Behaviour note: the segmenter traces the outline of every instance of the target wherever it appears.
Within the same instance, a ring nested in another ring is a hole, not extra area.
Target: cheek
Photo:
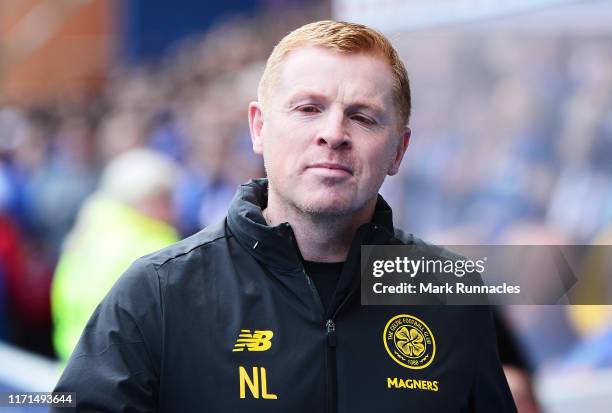
[[[386,173],[389,169],[394,159],[394,149],[388,145],[383,146],[379,146],[368,148],[368,154],[367,159],[364,164],[364,168],[367,168],[371,175],[386,175]]]
[[[371,148],[372,149],[367,158],[361,158],[362,166],[362,180],[363,184],[372,190],[378,190],[384,181],[390,170],[394,159],[393,151],[387,146],[383,147]]]
[[[266,131],[264,138],[264,158],[278,166],[284,165],[284,169],[289,169],[292,165],[296,166],[302,155],[307,149],[308,143],[305,139],[303,134],[298,134],[295,128],[288,127],[288,125],[270,125]]]
[[[295,157],[295,152],[296,152],[292,146],[278,141],[269,141],[267,146],[265,144],[263,153],[264,161],[268,174],[280,176],[287,176],[293,166],[297,164],[297,161]]]
[[[385,165],[385,173],[394,165],[396,159],[397,153],[399,147],[399,143],[393,138],[390,143],[385,147],[384,159]]]

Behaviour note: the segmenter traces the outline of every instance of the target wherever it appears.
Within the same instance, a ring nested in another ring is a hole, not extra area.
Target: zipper
[[[334,322],[332,319],[328,319],[326,322],[327,338],[327,342],[329,347],[335,348],[336,346],[336,327]]]
[[[336,405],[337,378],[336,373],[337,368],[336,363],[336,326],[333,318],[337,312],[337,310],[332,318],[326,320],[324,325],[326,332],[326,342],[327,340],[326,353],[327,383],[327,397],[326,399],[327,413],[333,413],[337,412]],[[308,275],[302,264],[301,265],[303,273],[320,311],[321,319],[325,321],[326,313],[319,294],[312,280]]]
[[[337,375],[336,352],[336,325],[332,318],[326,321],[327,341],[327,370],[328,386],[327,409],[327,413],[335,413],[337,410]]]
[[[326,348],[327,386],[327,413],[337,413],[337,375],[336,352],[337,340],[335,319],[340,309],[352,295],[352,291],[350,291],[340,305],[336,309],[329,319],[327,314],[315,285],[311,278],[307,273],[300,258],[300,267],[318,308],[321,318],[324,322],[324,326],[326,333],[326,338],[327,344]],[[290,238],[299,254],[299,248],[293,234],[291,234]],[[286,223],[286,227],[291,230],[290,225]]]

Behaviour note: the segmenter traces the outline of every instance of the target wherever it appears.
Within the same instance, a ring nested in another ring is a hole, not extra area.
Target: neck
[[[264,216],[269,226],[275,226],[288,221],[292,227],[300,253],[305,260],[319,262],[341,262],[346,260],[352,241],[357,230],[361,225],[370,222],[376,205],[376,197],[357,212],[346,216],[315,214],[306,213],[281,202],[269,191],[268,207],[264,211]]]

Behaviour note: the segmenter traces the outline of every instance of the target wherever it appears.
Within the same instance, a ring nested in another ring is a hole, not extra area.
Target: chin
[[[329,192],[317,196],[314,194],[309,194],[309,196],[296,200],[295,204],[298,209],[310,215],[314,215],[334,217],[339,217],[353,214],[361,208],[358,202],[353,197],[342,194],[334,194]]]

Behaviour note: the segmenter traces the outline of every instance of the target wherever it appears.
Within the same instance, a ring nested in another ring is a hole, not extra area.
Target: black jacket
[[[265,180],[255,180],[239,187],[226,220],[155,254],[140,259],[123,275],[93,314],[55,390],[75,392],[79,411],[140,412],[386,412],[516,412],[498,357],[490,310],[486,307],[404,306],[360,306],[358,290],[360,244],[389,244],[422,242],[393,228],[390,208],[380,197],[372,222],[359,228],[328,311],[324,310],[312,281],[304,271],[289,223],[268,228],[261,212],[267,201]]]

